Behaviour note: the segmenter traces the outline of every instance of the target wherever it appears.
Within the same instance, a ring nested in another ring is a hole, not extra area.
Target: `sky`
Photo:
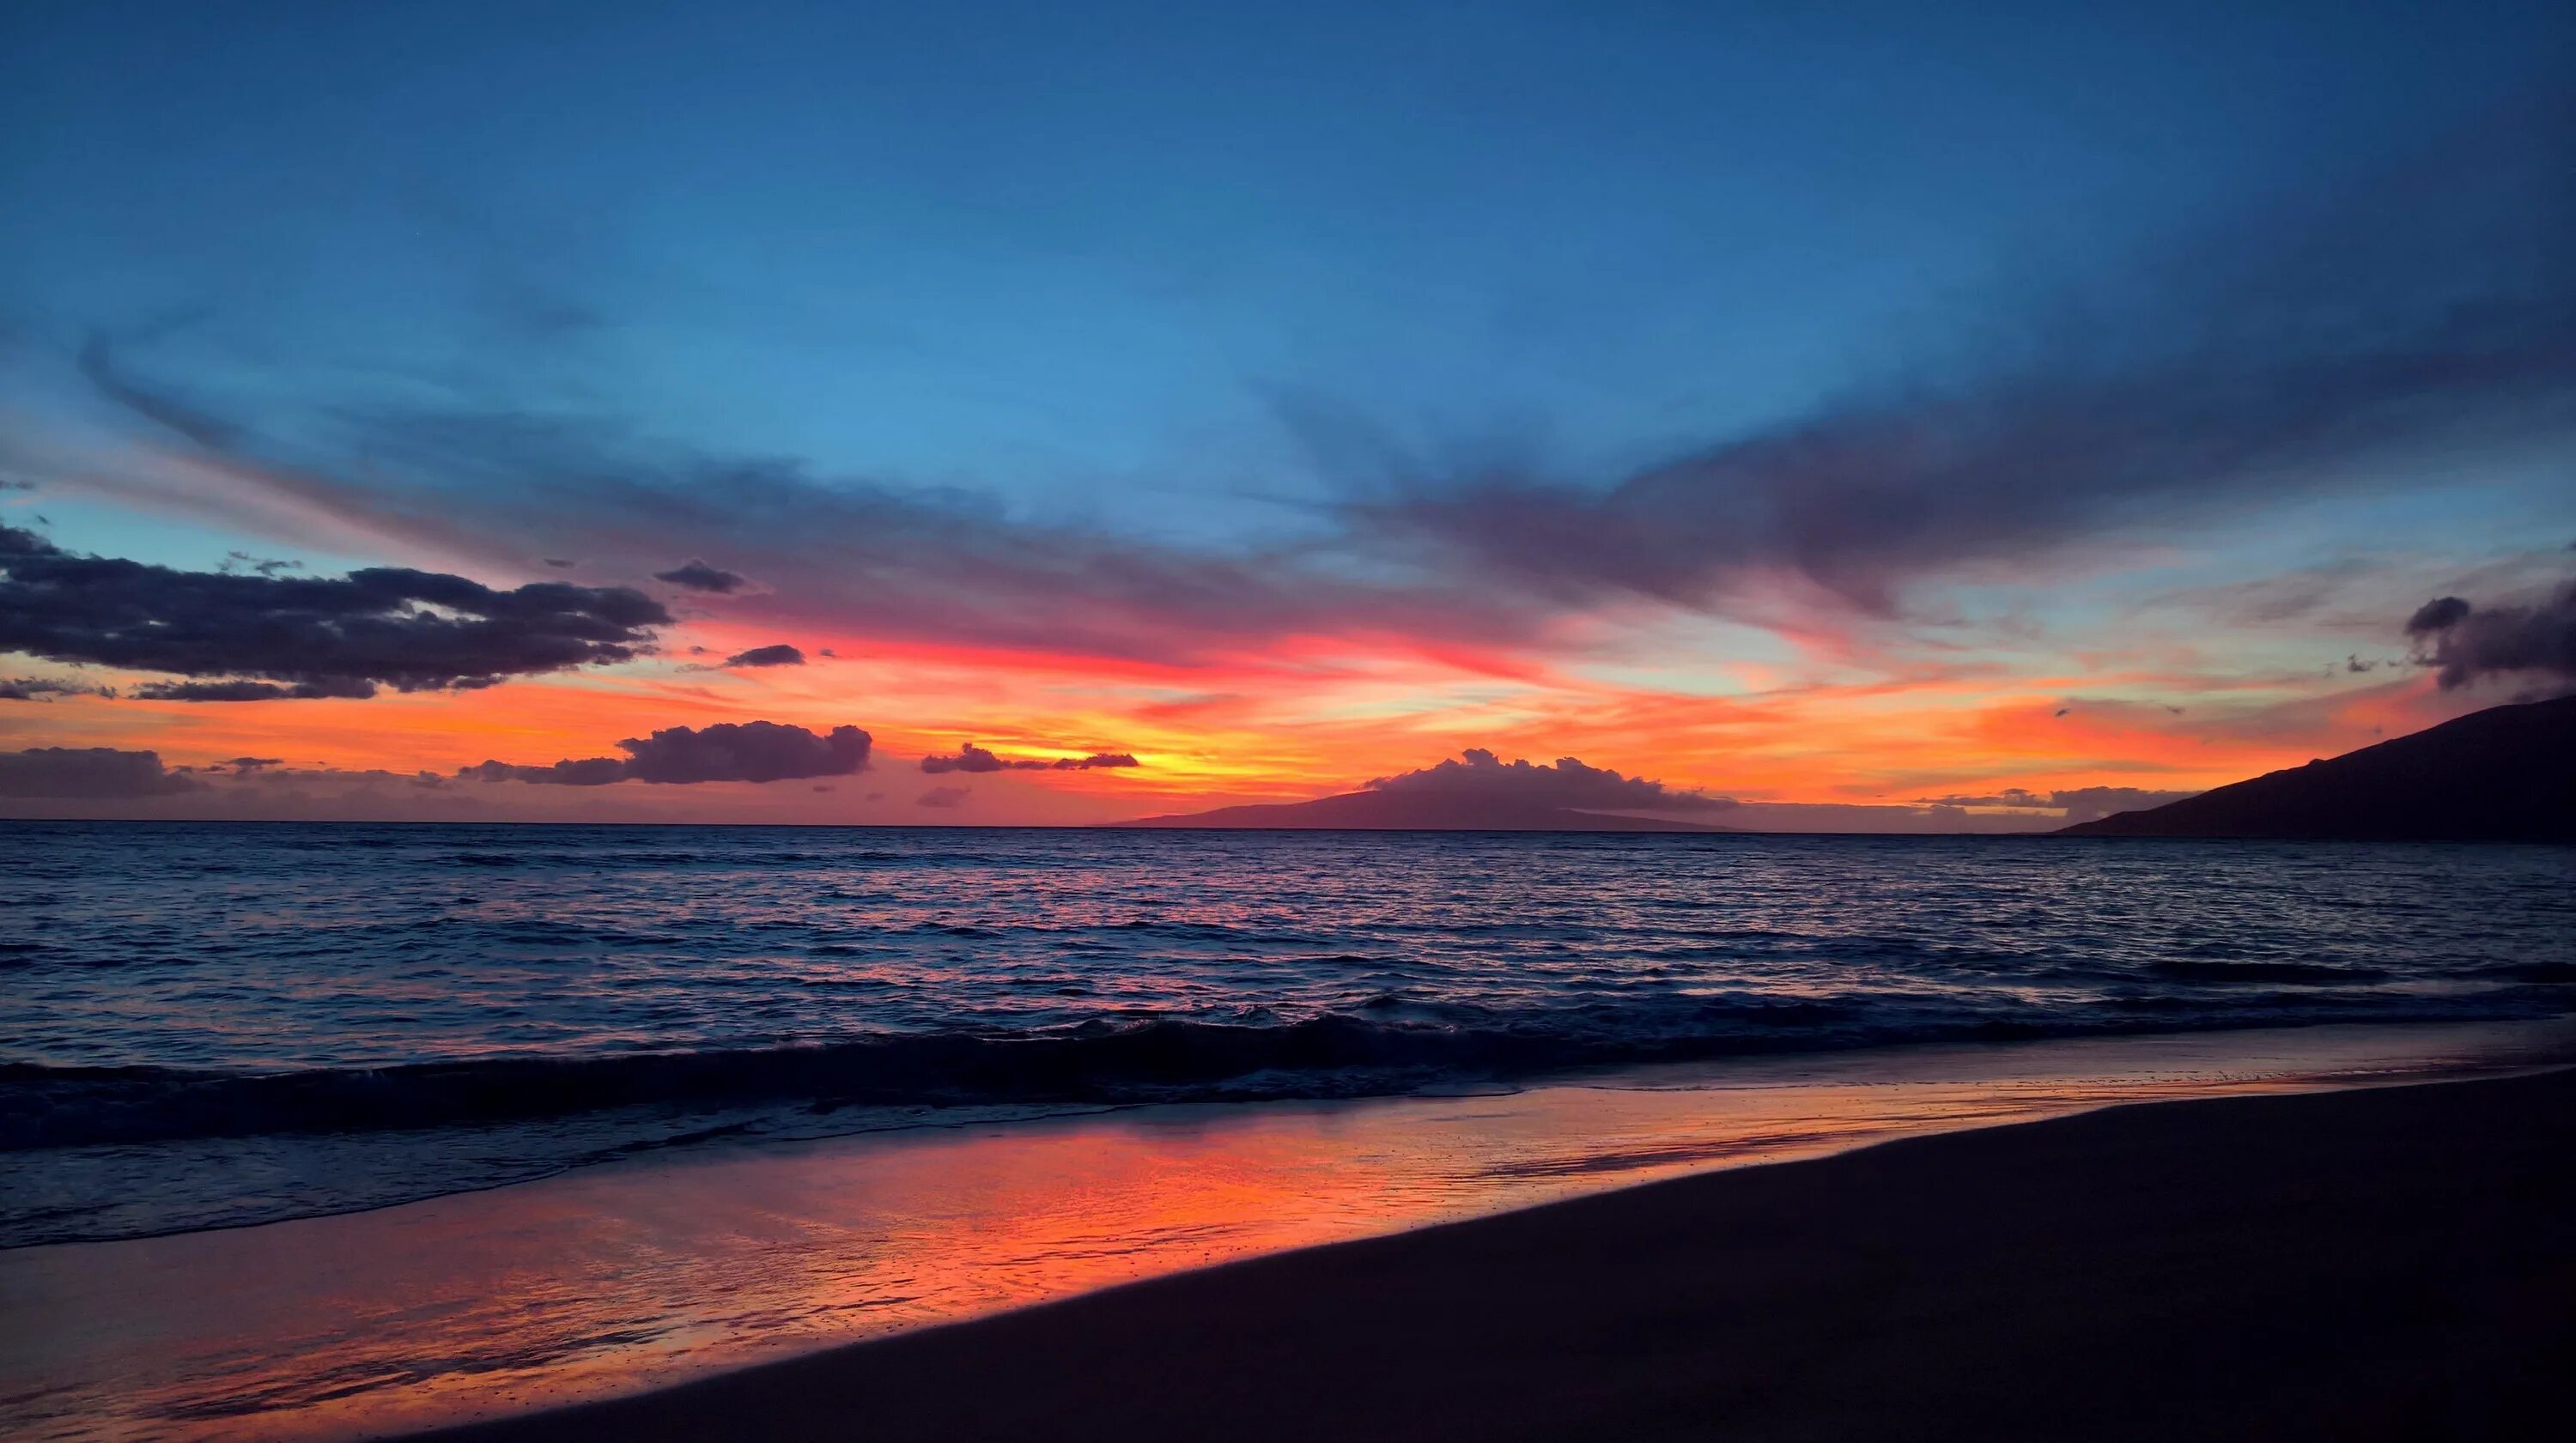
[[[31,0],[0,21],[0,669],[0,815],[1055,824],[1302,799],[1425,775],[1511,789],[1615,772],[1602,806],[1791,830],[2025,830],[2180,795],[2576,684],[2576,21],[2564,5],[1411,5],[169,5]]]

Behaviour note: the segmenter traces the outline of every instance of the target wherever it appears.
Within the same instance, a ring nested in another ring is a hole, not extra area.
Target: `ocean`
[[[1159,1104],[1505,1091],[1600,1069],[1766,1054],[1838,1054],[1922,1044],[2372,1022],[2515,1020],[2561,1015],[2576,996],[2576,850],[2541,847],[1841,836],[1281,833],[1058,830],[6,823],[0,835],[0,1247],[147,1236],[381,1207],[647,1154]]]

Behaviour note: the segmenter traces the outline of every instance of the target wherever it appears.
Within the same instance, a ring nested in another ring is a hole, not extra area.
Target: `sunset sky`
[[[0,815],[1083,823],[1345,791],[1478,751],[1648,777],[1698,820],[1808,830],[2026,829],[2212,786],[2570,684],[2576,659],[2576,10],[2562,4],[2032,7],[1591,5],[735,6],[678,19],[648,5],[106,6],[36,2],[0,20]]]

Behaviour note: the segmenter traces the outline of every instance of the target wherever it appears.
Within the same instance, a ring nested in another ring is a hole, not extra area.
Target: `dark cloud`
[[[720,594],[733,594],[747,583],[747,578],[737,573],[718,568],[693,558],[680,566],[668,571],[654,573],[656,579],[689,589]]]
[[[2418,663],[2439,668],[2439,683],[2445,690],[2463,687],[2490,675],[2513,674],[2556,682],[2576,681],[2576,581],[2569,581],[2545,599],[2532,604],[2478,607],[2459,597],[2444,597],[2424,604],[2408,620],[2405,630],[2416,644]]]
[[[326,699],[366,699],[376,694],[374,684],[363,679],[329,678],[316,681],[283,683],[237,679],[207,682],[147,682],[134,687],[129,695],[142,700],[169,700],[207,703]]]
[[[17,677],[0,677],[0,701],[48,701],[60,696],[91,695],[112,699],[117,695],[113,688],[65,679],[30,676]]]
[[[489,782],[513,781],[533,784],[575,786],[596,786],[613,784],[628,779],[627,758],[598,758],[561,760],[547,765],[518,765],[491,760],[458,769],[459,779]]]
[[[2565,184],[2565,157],[2576,143],[2576,106],[2518,111],[2391,172],[2257,216],[2183,254],[2123,267],[2083,294],[1998,307],[2021,318],[2018,334],[1981,339],[1972,355],[1927,358],[1890,380],[1820,410],[1682,455],[1601,490],[1506,467],[1466,477],[1381,476],[1355,514],[1384,551],[1539,591],[1568,605],[1633,595],[1681,607],[1717,608],[1790,577],[1859,611],[1893,613],[1909,583],[1936,573],[2020,565],[2050,547],[2227,515],[2317,490],[2379,486],[2387,464],[2435,447],[2557,443],[2576,429],[2576,188]]]
[[[952,756],[927,755],[920,761],[920,771],[934,775],[952,773],[984,774],[1011,770],[1060,771],[1136,767],[1140,765],[1134,756],[1123,753],[1097,753],[1085,756],[1050,759],[1005,759],[971,742],[963,745],[959,754]]]
[[[972,743],[966,743],[957,756],[930,755],[923,757],[919,765],[923,772],[936,775],[957,772],[975,774],[996,772],[1008,769],[1010,765],[991,752]]]
[[[261,558],[245,551],[233,550],[227,552],[225,560],[217,569],[222,572],[246,571],[263,576],[276,576],[286,572],[303,570],[306,564],[299,560]]]
[[[335,579],[196,571],[69,553],[31,532],[0,524],[0,650],[219,681],[156,684],[135,694],[183,701],[371,696],[380,685],[403,691],[483,687],[517,676],[628,660],[650,649],[653,627],[672,621],[660,603],[634,590],[539,582],[503,592],[457,576],[400,568],[369,568]]]
[[[868,732],[846,724],[821,735],[800,726],[758,721],[714,724],[703,728],[671,727],[617,743],[629,756],[562,760],[543,767],[488,761],[459,770],[462,779],[596,787],[623,781],[681,785],[711,782],[766,782],[853,774],[868,769],[872,739]]]
[[[540,558],[545,566],[558,569],[570,569],[576,567],[579,563],[572,559],[552,557]]]
[[[630,753],[629,775],[644,782],[681,784],[708,781],[765,782],[784,779],[853,774],[868,768],[872,739],[868,732],[845,724],[822,736],[799,726],[757,722],[716,724],[700,729],[677,727],[658,730],[642,740],[628,739],[618,744]]]
[[[1453,797],[1595,811],[1705,812],[1729,809],[1739,804],[1733,799],[1706,795],[1696,790],[1676,791],[1657,781],[1624,777],[1616,771],[1592,767],[1568,756],[1542,767],[1524,759],[1503,763],[1488,749],[1467,749],[1459,759],[1443,760],[1435,766],[1368,782],[1369,790],[1406,795]]]
[[[807,659],[802,651],[794,645],[781,643],[753,648],[727,657],[723,665],[729,667],[748,667],[801,666],[807,664]]]
[[[0,797],[101,800],[122,800],[164,796],[198,789],[199,782],[165,769],[157,752],[91,748],[47,747],[0,753]]]
[[[2413,613],[2405,625],[2406,634],[2413,636],[2437,633],[2457,624],[2468,616],[2472,609],[2470,603],[2460,597],[2445,597],[2427,602]]]
[[[936,809],[951,809],[961,806],[969,799],[971,789],[961,786],[943,786],[932,788],[920,794],[916,801],[919,806]]]

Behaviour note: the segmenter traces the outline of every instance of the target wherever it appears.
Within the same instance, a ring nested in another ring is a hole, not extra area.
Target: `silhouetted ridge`
[[[2500,706],[2334,758],[2240,782],[2153,809],[2118,814],[2063,829],[2065,835],[2276,838],[2335,840],[2456,840],[2576,842],[2576,696],[2547,701]]]
[[[1243,805],[1190,814],[1154,817],[1118,824],[1122,826],[1160,828],[1483,831],[1644,832],[1714,833],[1735,830],[1698,823],[1586,811],[1573,808],[1506,800],[1365,789],[1300,803]]]

